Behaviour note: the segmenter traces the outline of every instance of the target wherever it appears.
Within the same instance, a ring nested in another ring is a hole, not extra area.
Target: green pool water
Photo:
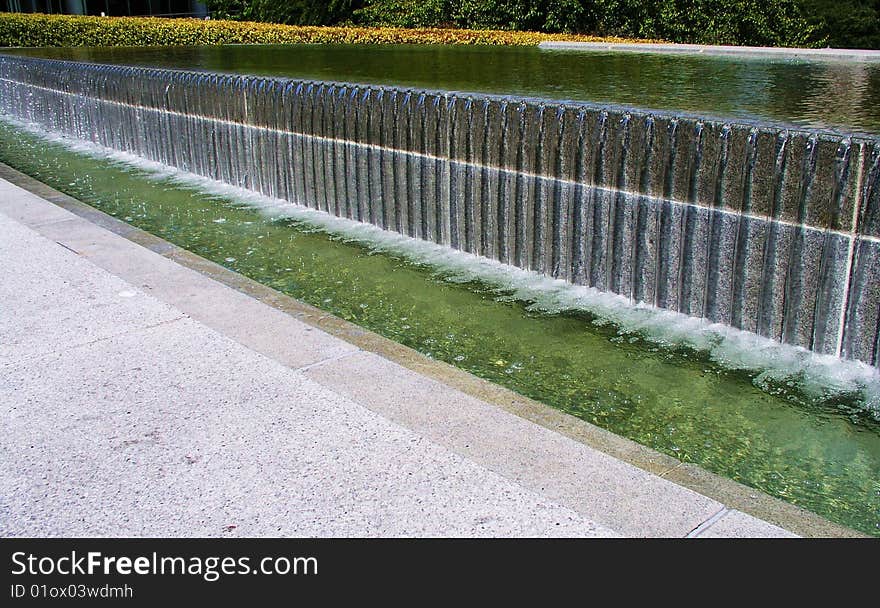
[[[775,395],[757,389],[747,375],[726,371],[693,354],[660,349],[633,336],[620,335],[610,326],[597,326],[587,314],[544,314],[528,310],[526,302],[511,301],[488,286],[447,276],[442,270],[371,250],[368,246],[326,233],[299,221],[274,218],[234,199],[215,196],[106,160],[99,160],[36,137],[0,121],[0,160],[116,217],[272,287],[420,351],[656,449],[814,511],[834,521],[880,537],[880,424],[845,409],[845,402],[811,402],[794,392]]]
[[[880,133],[880,64],[819,61],[593,52],[546,51],[533,47],[422,45],[240,45],[189,47],[83,48],[3,50],[52,58],[302,78],[515,95],[621,104],[635,107],[696,113],[718,116],[786,122],[807,127]]]

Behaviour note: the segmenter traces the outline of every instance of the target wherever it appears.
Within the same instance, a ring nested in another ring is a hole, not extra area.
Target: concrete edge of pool
[[[688,44],[654,43],[567,42],[563,41],[546,41],[539,43],[538,47],[543,50],[562,51],[643,53],[654,54],[693,55],[763,59],[791,59],[824,60],[852,62],[880,62],[880,51],[861,49],[768,47]]]
[[[863,535],[778,499],[657,452],[441,362],[431,360],[413,350],[280,293],[116,219],[0,163],[0,178],[34,195],[26,200],[0,199],[0,211],[47,238],[69,248],[102,269],[141,288],[149,275],[149,294],[225,336],[306,376],[444,447],[626,536],[772,536],[781,533],[774,525],[806,537],[850,537]],[[276,323],[292,317],[354,347],[321,361],[304,361],[285,343],[277,339]],[[581,461],[573,463],[562,457],[578,454]],[[377,387],[374,379],[377,375],[389,379]],[[217,306],[217,298],[223,298],[225,306]]]

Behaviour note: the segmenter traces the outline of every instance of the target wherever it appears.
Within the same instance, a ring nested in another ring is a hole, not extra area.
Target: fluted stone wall
[[[880,365],[880,138],[800,130],[778,125],[722,121],[601,106],[345,84],[102,65],[0,56],[0,112],[42,127],[265,194],[556,277],[829,354]]]

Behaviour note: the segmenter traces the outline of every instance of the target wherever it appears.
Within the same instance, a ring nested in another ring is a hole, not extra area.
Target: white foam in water
[[[664,348],[687,348],[706,354],[711,361],[723,368],[748,372],[754,375],[753,383],[764,391],[780,385],[795,389],[813,399],[827,399],[839,395],[857,395],[865,412],[880,421],[880,370],[863,363],[815,353],[804,348],[783,344],[745,331],[629,300],[622,296],[576,285],[430,242],[409,237],[373,226],[239,188],[132,155],[46,131],[39,127],[3,116],[3,120],[49,141],[59,143],[73,151],[143,170],[155,178],[170,179],[177,183],[250,205],[271,217],[284,217],[306,222],[332,234],[339,235],[367,245],[377,251],[402,256],[409,260],[435,268],[448,280],[465,282],[476,281],[489,285],[510,298],[527,303],[530,309],[550,313],[581,310],[595,316],[597,324],[614,324],[622,334],[638,334],[646,340]]]

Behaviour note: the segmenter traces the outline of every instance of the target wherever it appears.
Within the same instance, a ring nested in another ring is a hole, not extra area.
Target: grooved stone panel
[[[880,297],[876,267],[880,237],[880,142],[877,138],[591,105],[483,95],[406,90],[375,86],[228,75],[0,56],[0,112],[55,132],[125,152],[249,190],[444,245],[660,307],[722,323],[807,349],[877,364]]]

